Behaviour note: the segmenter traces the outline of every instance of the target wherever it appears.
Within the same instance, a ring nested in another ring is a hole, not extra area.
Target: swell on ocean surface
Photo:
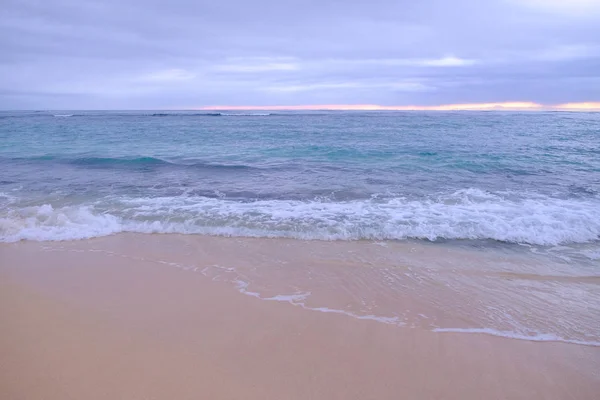
[[[244,116],[248,117],[257,116],[269,116],[274,114],[268,113],[237,112],[209,112],[207,113],[157,113],[149,114],[146,116],[161,117],[197,117],[210,116],[214,117],[225,116]],[[136,115],[139,116],[139,114]]]
[[[59,118],[82,117],[110,118],[115,117],[125,118],[130,117],[134,118],[147,117],[263,117],[276,115],[281,116],[290,115],[295,116],[300,114],[288,114],[264,112],[201,112],[187,112],[182,112],[101,112],[69,113],[65,112],[61,113],[43,112],[22,112],[10,115],[0,115],[0,119],[39,118]]]
[[[598,215],[600,200],[596,198],[556,198],[540,195],[522,198],[474,189],[465,189],[446,194],[417,199],[399,197],[333,201],[326,198],[307,200],[270,199],[266,200],[235,200],[217,197],[189,196],[139,197],[125,196],[111,196],[73,204],[25,204],[14,196],[0,195],[3,210],[0,214],[0,240],[6,242],[25,240],[67,240],[88,238],[124,232],[201,234],[229,236],[272,237],[327,240],[387,240],[422,239],[431,241],[449,239],[491,240],[503,242],[546,246],[597,241],[600,237],[600,222]]]
[[[213,169],[259,169],[257,167],[241,164],[229,164],[201,161],[190,159],[181,160],[173,159],[164,159],[156,157],[60,157],[48,155],[23,158],[0,159],[0,162],[8,163],[13,162],[38,163],[51,163],[69,165],[80,167],[105,168],[123,168],[121,169],[144,167],[158,167],[163,166],[180,167],[184,168],[191,167]]]
[[[116,116],[121,117],[206,117],[235,116],[246,117],[280,115],[285,115],[283,114],[277,114],[261,112],[205,112],[201,113],[185,112],[162,112],[160,113],[116,113],[112,114],[108,113],[102,113],[101,116],[105,117],[112,117]],[[53,114],[39,113],[32,116],[38,117],[50,116],[58,118],[75,117],[87,117],[100,116],[94,113],[76,114]],[[25,115],[29,118],[33,115]],[[21,118],[25,116],[17,116]]]

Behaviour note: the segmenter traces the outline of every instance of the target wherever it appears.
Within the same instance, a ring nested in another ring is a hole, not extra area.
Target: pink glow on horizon
[[[565,110],[582,110],[595,111],[600,110],[600,102],[584,102],[580,103],[568,103],[562,104],[557,106],[557,108]]]
[[[600,111],[600,102],[592,102],[570,103],[555,105],[545,105],[532,102],[495,102],[493,103],[475,103],[453,104],[433,106],[417,106],[413,105],[403,106],[386,106],[370,104],[352,104],[348,105],[340,104],[318,105],[304,105],[286,106],[282,105],[274,106],[230,106],[224,105],[199,107],[200,110],[236,110],[259,111],[280,111],[284,110],[295,111],[321,110],[336,111],[448,111],[471,110],[475,111],[480,110],[518,110],[541,111],[545,110],[584,111]]]

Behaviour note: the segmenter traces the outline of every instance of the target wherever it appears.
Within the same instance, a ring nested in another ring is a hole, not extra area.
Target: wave
[[[270,116],[274,114],[268,113],[219,113],[223,116]]]
[[[103,168],[130,168],[158,166],[167,166],[187,168],[194,168],[216,170],[252,170],[261,168],[243,164],[229,164],[213,163],[196,160],[167,160],[155,157],[86,157],[64,158],[51,155],[38,156],[23,158],[0,158],[0,162],[11,162],[15,161],[24,162],[51,162],[82,167]]]
[[[339,202],[329,201],[274,200],[238,201],[224,198],[194,197],[109,197],[86,204],[56,207],[50,204],[18,208],[14,202],[0,213],[0,241],[34,240],[66,240],[108,235],[121,232],[198,234],[229,236],[270,237],[328,240],[387,240],[422,239],[431,241],[460,239],[485,240],[548,246],[562,244],[595,242],[600,239],[600,201],[596,199],[559,199],[542,196],[518,200],[506,198],[474,189],[460,191],[433,199],[412,200],[401,198],[355,200]]]
[[[0,116],[1,119],[8,118],[26,118],[49,117],[91,117],[95,118],[114,117],[195,117],[242,116],[246,117],[255,116],[302,117],[312,117],[335,116],[346,114],[364,117],[386,117],[384,116],[396,117],[403,114],[416,112],[404,111],[391,111],[383,112],[379,111],[323,110],[316,110],[312,111],[293,111],[257,112],[245,111],[235,112],[231,111],[197,112],[176,111],[168,112],[145,112],[141,111],[133,112],[105,112],[83,111],[71,114],[55,114],[48,111],[32,112],[4,115]]]
[[[0,119],[17,118],[64,118],[71,117],[110,118],[115,117],[124,118],[133,117],[137,118],[142,117],[262,117],[276,115],[294,115],[292,114],[277,114],[266,112],[156,112],[152,113],[146,112],[100,112],[66,113],[56,114],[49,112],[37,112],[35,113],[23,113],[17,114],[1,115]]]
[[[82,158],[77,158],[69,160],[64,160],[69,164],[86,166],[85,165],[93,166],[112,165],[160,165],[169,164],[169,162],[158,158],[150,157],[124,158],[98,157],[86,157]]]
[[[129,114],[132,116],[142,116],[163,117],[197,117],[202,116],[209,117],[222,116],[222,114],[217,112],[218,113],[164,113],[142,114]],[[118,116],[128,116],[128,114],[121,114]]]
[[[189,117],[210,116],[269,116],[274,114],[268,113],[253,113],[243,112],[237,113],[217,112],[212,113],[155,113],[150,116],[167,117]]]

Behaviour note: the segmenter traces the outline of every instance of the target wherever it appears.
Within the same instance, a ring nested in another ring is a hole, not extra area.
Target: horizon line
[[[532,102],[515,102],[470,103],[450,104],[431,106],[418,106],[414,105],[398,106],[389,106],[373,104],[332,104],[310,105],[280,105],[258,106],[245,105],[241,106],[227,105],[203,106],[191,109],[195,110],[204,110],[208,111],[227,110],[275,111],[279,110],[300,111],[315,111],[319,110],[328,111],[600,111],[600,102],[577,102],[548,105]]]

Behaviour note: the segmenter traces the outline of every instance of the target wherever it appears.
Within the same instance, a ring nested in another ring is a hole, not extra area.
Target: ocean
[[[1,203],[0,236],[2,241],[80,239],[126,231],[197,233],[222,235],[337,240],[376,239],[473,240],[541,246],[592,244],[600,239],[600,113],[507,113],[335,112],[251,114],[180,112],[21,112],[0,114],[0,199]]]
[[[423,249],[493,253],[496,261],[469,268],[493,269],[503,280],[528,279],[531,283],[517,289],[537,297],[540,318],[508,325],[513,336],[547,337],[598,345],[600,338],[600,113],[553,112],[296,112],[112,111],[0,112],[0,242],[78,240],[128,232],[333,241],[367,241],[384,246],[395,242]],[[554,327],[543,321],[544,303],[564,309]],[[448,329],[494,330],[493,322],[465,327],[432,326],[441,331]],[[544,284],[544,298],[531,291]],[[247,282],[238,284],[248,294]],[[530,311],[516,308],[515,315]]]

